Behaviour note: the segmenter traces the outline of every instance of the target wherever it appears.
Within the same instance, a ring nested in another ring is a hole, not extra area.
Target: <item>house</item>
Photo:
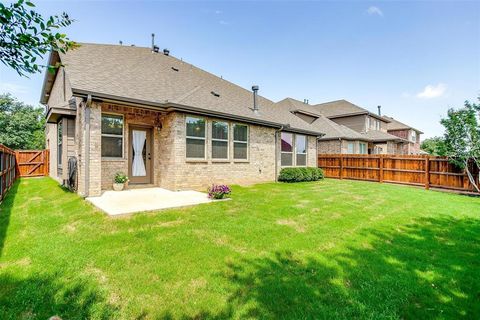
[[[317,166],[317,139],[324,135],[322,124],[318,122],[309,123],[270,100],[259,95],[257,85],[250,91],[174,57],[166,49],[162,52],[155,48],[82,43],[80,47],[65,54],[52,52],[49,58],[49,65],[61,64],[54,74],[46,72],[40,100],[47,108],[46,141],[51,152],[50,175],[61,182],[67,180],[71,174],[76,174],[77,191],[84,196],[96,196],[111,188],[116,172],[128,173],[130,184],[161,187],[172,190],[204,188],[213,183],[247,184],[265,181],[275,181],[281,168],[289,166]]]
[[[404,144],[404,148],[403,152],[406,154],[420,154],[424,152],[420,148],[420,141],[421,141],[420,137],[423,132],[419,130],[405,124],[393,118],[394,117],[384,116],[384,118],[390,121],[387,125],[387,132],[392,135],[397,136],[408,141],[408,143]]]
[[[392,134],[388,132],[388,125],[392,121],[380,115],[371,112],[346,100],[339,100],[313,105],[312,108],[318,113],[322,114],[327,118],[338,124],[350,128],[363,136],[363,141],[368,142],[367,152],[362,148],[361,150],[351,149],[347,150],[347,153],[389,154],[406,154],[407,146],[410,142],[405,138]]]
[[[318,111],[316,107],[292,98],[287,98],[276,103],[278,106],[286,109],[308,123],[316,123],[325,135],[319,137],[317,144],[318,145],[317,152],[320,154],[332,154],[336,153],[353,154],[357,153],[362,154],[366,154],[368,149],[368,144],[370,143],[370,139],[364,135],[344,125],[334,122]]]

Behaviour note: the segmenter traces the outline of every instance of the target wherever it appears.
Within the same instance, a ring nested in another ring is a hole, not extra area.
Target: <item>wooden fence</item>
[[[49,172],[49,150],[16,150],[15,152],[17,163],[17,173],[19,177],[25,177],[48,176]]]
[[[474,188],[465,172],[457,168],[444,157],[438,157],[418,155],[367,155],[333,154],[323,154],[318,156],[318,167],[323,169],[326,177],[344,179],[362,180],[371,181],[404,184],[408,185],[421,186],[427,189],[431,188],[438,188],[464,192],[476,192]],[[471,167],[475,180],[479,181],[479,170],[473,166]]]
[[[12,150],[0,144],[0,202],[1,202],[17,177],[16,172],[16,167],[15,152]]]

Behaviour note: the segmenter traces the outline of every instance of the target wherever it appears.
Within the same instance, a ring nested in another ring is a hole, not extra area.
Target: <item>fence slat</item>
[[[16,161],[15,152],[11,149],[8,148],[0,144],[0,202],[2,201],[16,179],[17,178],[16,169]]]
[[[318,157],[318,167],[323,168],[327,177],[345,179],[372,181],[422,186],[426,189],[432,187],[467,192],[476,192],[465,172],[459,169],[449,162],[447,158],[443,157],[439,157],[416,155],[370,155],[328,154],[320,154]],[[476,182],[480,180],[479,170],[471,163],[470,168]]]

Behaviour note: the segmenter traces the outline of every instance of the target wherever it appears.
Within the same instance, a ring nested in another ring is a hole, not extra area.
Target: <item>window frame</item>
[[[280,163],[281,167],[295,167],[295,160],[297,159],[294,159],[295,151],[295,134],[291,132],[287,132],[284,131],[280,132]],[[292,150],[291,152],[283,151],[282,148],[282,134],[288,134],[292,136]],[[291,163],[293,163],[290,165],[283,165],[282,162],[282,156],[284,153],[287,154],[291,154],[292,159]]]
[[[234,162],[249,162],[250,158],[250,153],[249,149],[250,145],[250,138],[249,140],[250,129],[249,125],[241,123],[235,122],[233,122],[231,128],[232,126],[232,154],[232,158]],[[246,144],[247,155],[246,159],[239,158],[235,158],[235,143],[241,143]],[[235,136],[234,132],[235,128],[236,125],[246,127],[247,131],[246,135],[247,139],[246,141],[236,140],[235,141]]]
[[[359,142],[359,154],[368,154],[368,147],[367,143],[361,142]],[[364,151],[363,153],[362,151],[362,145],[364,148],[363,152]]]
[[[417,135],[415,130],[412,130],[411,133],[410,137],[410,141],[416,143],[417,141]]]
[[[111,159],[125,159],[125,132],[126,126],[125,119],[125,115],[120,113],[106,112],[101,112],[101,119],[100,123],[102,123],[102,119],[104,115],[122,116],[122,136],[121,134],[122,141],[122,155],[119,157],[109,157],[101,155],[101,158],[104,159],[110,160]],[[114,134],[104,134],[102,131],[102,125],[100,125],[101,133],[101,141],[104,136],[107,137],[113,137],[117,138],[121,136],[120,135]]]
[[[185,136],[185,157],[186,161],[202,161],[200,162],[206,161],[208,157],[207,152],[208,127],[208,122],[206,117],[199,116],[193,115],[186,115],[184,120]],[[188,118],[192,118],[204,120],[204,124],[205,128],[204,133],[204,138],[200,137],[190,136],[187,135],[187,120]],[[187,141],[188,139],[199,140],[203,140],[204,142],[204,156],[203,158],[193,157],[188,157],[187,154]]]
[[[211,120],[210,123],[211,133],[210,138],[211,144],[210,157],[213,162],[222,162],[229,161],[230,159],[230,127],[231,127],[229,122],[227,121],[215,120]],[[214,158],[213,155],[213,143],[214,141],[221,142],[226,142],[227,144],[227,157],[225,158]],[[213,131],[214,125],[213,127],[214,122],[219,123],[223,123],[227,125],[227,139],[223,139],[215,138],[213,136]],[[248,127],[247,129],[247,142],[248,140]],[[247,152],[247,158],[248,156],[248,150]]]
[[[57,122],[57,166],[58,168],[62,168],[63,162],[63,131],[64,127],[63,118],[59,118],[61,119]],[[61,132],[61,136],[60,138],[60,134]]]
[[[355,142],[351,142],[347,141],[347,154],[356,154],[356,144]],[[352,145],[353,147],[352,149],[354,150],[351,152],[349,152],[349,146]]]
[[[308,136],[306,135],[298,134],[294,134],[294,144],[295,156],[294,166],[297,167],[307,167],[308,161]],[[297,149],[297,137],[300,136],[301,136],[305,138],[305,153],[299,153]],[[298,165],[297,160],[297,155],[300,155],[298,154],[305,155],[305,165]]]

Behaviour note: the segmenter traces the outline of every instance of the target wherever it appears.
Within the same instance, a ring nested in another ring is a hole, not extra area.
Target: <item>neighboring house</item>
[[[385,116],[383,117],[390,121],[387,125],[387,132],[392,135],[397,136],[403,139],[408,140],[408,143],[404,145],[404,154],[421,154],[425,153],[420,149],[420,141],[421,141],[420,137],[423,132],[394,119],[393,117]]]
[[[303,102],[291,98],[287,98],[277,103],[279,107],[286,109],[308,123],[316,124],[325,134],[318,139],[318,154],[333,154],[337,153],[350,154],[368,154],[368,145],[370,141],[367,137],[343,125],[338,124],[334,121],[330,120],[322,114],[313,106]]]
[[[339,100],[310,106],[319,113],[336,123],[347,127],[357,132],[363,137],[364,141],[368,141],[367,154],[405,154],[406,146],[410,141],[401,137],[390,134],[387,129],[388,125],[391,121],[377,114],[373,113],[346,100]],[[356,151],[352,153],[364,153]]]
[[[60,181],[68,179],[70,159],[77,159],[77,191],[84,196],[95,196],[111,188],[115,173],[124,171],[130,178],[130,184],[157,186],[173,190],[203,188],[214,183],[245,184],[276,180],[280,169],[287,166],[317,166],[317,139],[324,134],[321,123],[309,123],[258,94],[256,86],[252,92],[169,55],[168,51],[161,52],[147,48],[113,45],[81,44],[79,48],[64,54],[53,52],[49,59],[49,65],[62,64],[55,74],[46,73],[40,102],[47,105],[47,145],[51,152],[50,175]]]

